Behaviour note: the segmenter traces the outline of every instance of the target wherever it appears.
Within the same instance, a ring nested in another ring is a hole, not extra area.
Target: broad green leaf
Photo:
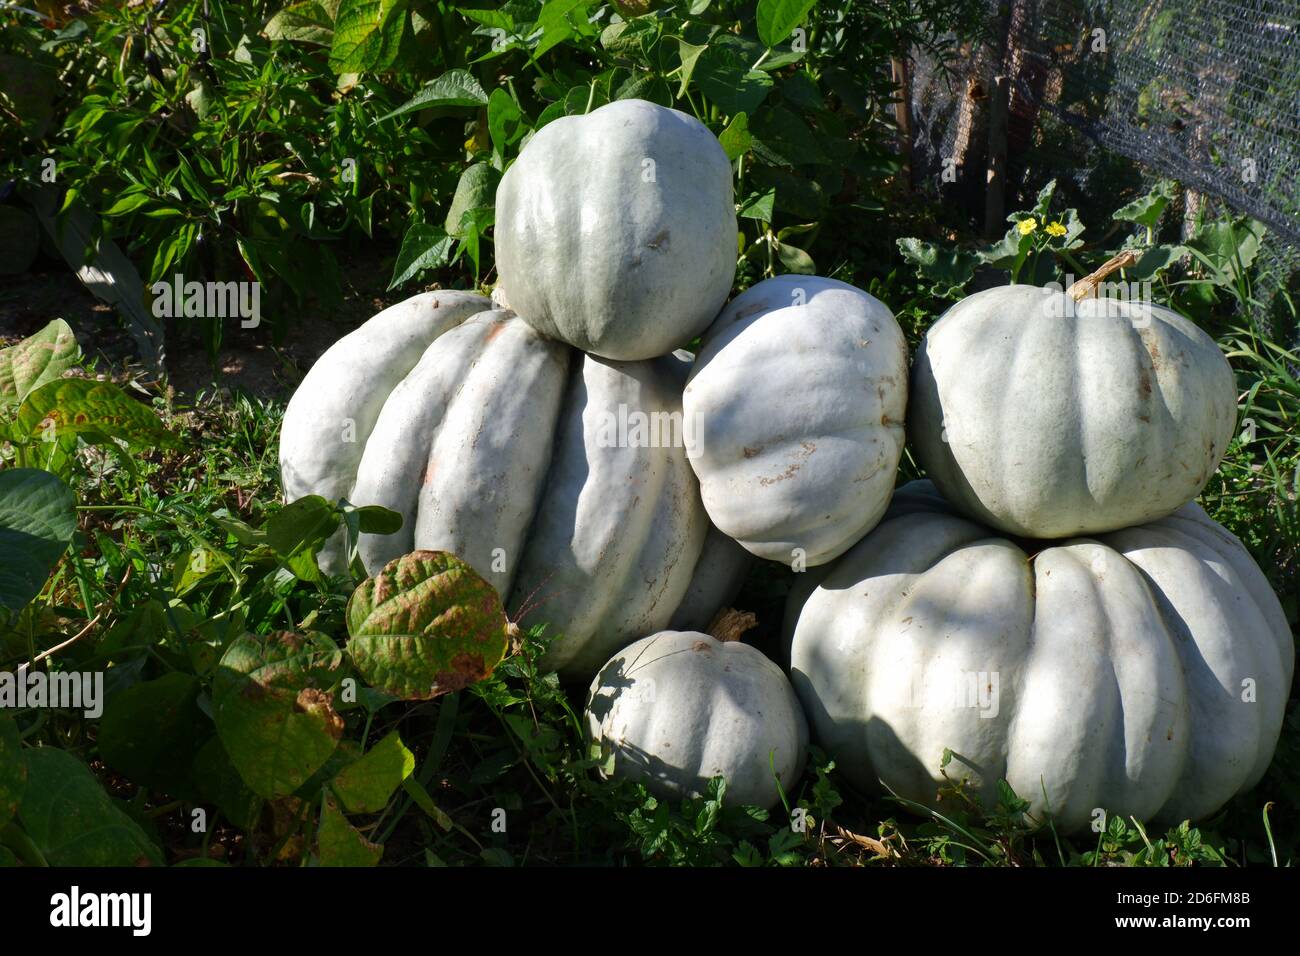
[[[696,85],[723,113],[733,116],[742,112],[751,116],[773,87],[773,80],[765,73],[752,70],[733,49],[722,45],[710,45],[696,60],[693,75]]]
[[[961,295],[979,263],[978,257],[973,253],[950,248],[942,248],[915,238],[903,238],[896,241],[902,256],[914,266],[919,274],[927,280],[932,294],[939,298],[951,299]]]
[[[415,224],[408,228],[394,265],[393,276],[388,289],[395,288],[427,270],[442,267],[450,261],[456,242],[455,237],[449,236],[444,229],[438,226],[423,224]]]
[[[770,222],[772,218],[775,195],[775,189],[770,189],[765,192],[753,194],[743,203],[738,211],[738,217],[747,218]]]
[[[427,84],[408,101],[374,122],[380,122],[416,110],[435,107],[477,107],[487,105],[490,99],[477,80],[467,70],[453,69]]]
[[[0,710],[0,830],[17,814],[26,785],[28,773],[25,756],[22,750],[19,730],[15,721],[7,714]]]
[[[293,3],[277,12],[265,26],[263,33],[269,40],[283,40],[304,42],[327,46],[332,45],[334,33],[333,19],[323,5],[315,0],[306,0],[306,2]]]
[[[125,441],[134,450],[176,446],[177,440],[162,427],[157,415],[148,405],[129,397],[117,386],[109,382],[78,378],[53,380],[37,388],[21,404],[11,428],[12,436],[20,441],[52,440],[54,436],[95,434]]]
[[[467,212],[476,209],[494,206],[496,190],[500,175],[496,168],[487,163],[477,163],[466,168],[460,178],[446,217],[445,228],[448,234],[457,237],[463,236],[462,222]]]
[[[61,378],[64,372],[76,365],[80,357],[80,351],[71,328],[61,319],[54,319],[38,332],[11,347],[0,350],[0,406],[17,405],[33,391],[43,385]]]
[[[771,48],[775,47],[790,36],[794,29],[804,22],[815,4],[815,0],[759,0],[756,12],[756,25],[759,38],[766,47]]]
[[[1117,209],[1112,215],[1113,219],[1133,222],[1148,228],[1154,228],[1166,207],[1175,195],[1175,184],[1163,179],[1153,189],[1143,196]]]
[[[814,262],[807,252],[795,246],[782,242],[777,244],[776,250],[777,255],[787,272],[801,274],[816,275],[816,268]]]
[[[1171,266],[1188,253],[1182,245],[1159,244],[1148,248],[1141,256],[1136,265],[1126,272],[1130,281],[1139,282],[1153,279]]]
[[[350,764],[335,777],[331,786],[348,813],[375,813],[384,809],[394,793],[414,770],[415,758],[402,742],[396,731],[382,739],[358,760]]]
[[[245,784],[218,737],[213,736],[196,754],[191,765],[191,778],[204,799],[215,805],[233,824],[245,830],[255,829],[265,801]]]
[[[343,720],[335,713],[328,689],[336,680],[343,655],[326,635],[276,632],[264,637],[248,634],[234,640],[221,659],[213,681],[213,709],[218,733],[228,756],[250,789],[268,799],[293,793],[324,765],[336,748],[343,729]]]
[[[330,56],[330,67],[336,74],[369,72],[385,68],[392,65],[397,55],[406,20],[407,0],[341,0],[335,21]]]
[[[319,581],[321,576],[315,557],[325,542],[338,529],[341,519],[335,507],[319,495],[309,495],[294,501],[268,519],[265,528],[267,542],[299,579],[307,581]]]
[[[573,26],[569,21],[569,15],[580,8],[585,9],[588,0],[547,0],[536,21],[536,28],[543,31],[534,48],[532,56],[535,61],[552,48],[568,39],[574,32]]]
[[[1220,284],[1229,284],[1236,281],[1240,270],[1249,268],[1258,254],[1267,227],[1252,218],[1230,222],[1211,222],[1202,224],[1184,244],[1193,255],[1214,272],[1216,281]]]
[[[511,94],[503,88],[497,87],[490,95],[488,110],[488,123],[491,140],[496,151],[503,158],[507,148],[519,135],[522,112]]]
[[[807,164],[827,164],[829,160],[812,130],[794,113],[786,108],[769,106],[758,113],[749,126],[756,155],[772,165],[793,166]]]
[[[753,141],[748,129],[748,117],[746,113],[742,112],[732,117],[731,121],[719,136],[719,141],[729,159],[734,161],[750,150]]]
[[[363,582],[349,599],[346,616],[350,639],[347,650],[369,684],[403,699],[430,699],[488,677],[504,656],[508,645],[507,622],[498,594],[474,569],[449,552],[417,551],[389,562],[376,576]]]
[[[383,854],[383,846],[369,841],[355,828],[351,825],[332,799],[326,797],[317,834],[319,864],[326,867],[372,867],[378,864]]]
[[[50,573],[74,537],[76,530],[75,498],[72,491],[58,476],[39,469],[11,468],[0,472],[0,604],[16,611],[25,606],[38,595]]]
[[[696,45],[688,42],[684,39],[679,39],[679,54],[681,62],[680,83],[677,95],[678,100],[684,95],[688,87],[696,64],[700,56],[707,48],[707,44]]]
[[[164,862],[161,852],[138,825],[115,804],[85,765],[65,751],[51,746],[27,751],[28,781],[18,815],[23,830],[53,867],[79,867],[160,865]]]
[[[185,797],[189,788],[188,766],[198,741],[211,732],[211,726],[197,706],[200,684],[195,676],[179,672],[172,672],[159,678],[134,685],[113,696],[104,709],[97,740],[100,754],[106,763],[136,784],[165,792],[174,797]]]

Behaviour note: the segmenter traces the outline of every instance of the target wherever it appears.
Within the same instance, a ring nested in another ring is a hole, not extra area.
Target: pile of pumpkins
[[[692,116],[631,99],[552,122],[533,135],[498,187],[495,233],[499,282],[491,300],[463,292],[429,291],[385,310],[334,345],[311,369],[286,410],[280,447],[284,492],[386,506],[404,518],[397,534],[363,536],[359,553],[369,573],[415,549],[454,551],[556,638],[542,666],[591,685],[586,718],[612,769],[668,796],[698,794],[714,774],[728,777],[730,800],[771,807],[799,780],[810,730],[853,784],[934,805],[945,779],[963,778],[992,808],[1001,778],[1062,831],[1093,824],[1099,812],[1172,820],[1205,817],[1263,775],[1279,736],[1295,658],[1291,632],[1275,595],[1240,543],[1194,504],[1235,430],[1234,376],[1216,343],[1189,321],[1160,306],[1088,297],[1099,275],[1065,291],[1017,285],[972,294],[934,323],[909,371],[906,341],[887,306],[848,283],[797,274],[764,280],[729,302],[738,240],[730,163],[713,135]],[[736,594],[755,556],[799,570],[787,609],[790,677],[751,645],[702,633]],[[930,479],[894,487],[906,436]],[[325,571],[343,570],[342,541],[320,557]],[[673,350],[702,336],[697,355]]]

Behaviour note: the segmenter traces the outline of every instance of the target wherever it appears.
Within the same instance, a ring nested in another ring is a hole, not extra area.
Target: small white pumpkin
[[[813,276],[784,275],[758,283],[729,303],[707,332],[683,397],[683,412],[694,433],[686,449],[712,523],[756,556],[789,564],[819,565],[839,556],[876,525],[889,502],[904,441],[904,415],[907,397],[907,351],[904,337],[887,306],[848,283]]]
[[[557,118],[535,134],[502,179],[497,191],[494,236],[498,272],[511,308],[542,333],[596,355],[625,361],[663,356],[703,331],[724,303],[734,278],[737,234],[730,164],[716,137],[692,116],[644,101],[631,99],[612,102],[586,115]]]
[[[1195,498],[1220,462],[1234,431],[1236,400],[1232,370],[1217,344],[1193,323],[1166,308],[1147,303],[1088,298],[1077,301],[1060,290],[1017,285],[978,292],[949,309],[927,333],[914,363],[909,428],[916,456],[942,493],[972,518],[1016,535],[1051,538],[1123,528],[1166,515]]]
[[[787,613],[792,681],[822,745],[853,783],[871,790],[879,780],[904,797],[935,807],[945,747],[955,755],[946,772],[952,780],[967,778],[989,809],[996,807],[998,779],[1005,778],[1041,820],[1050,812],[1061,830],[1080,830],[1098,819],[1097,811],[1174,822],[1205,817],[1262,778],[1281,730],[1294,664],[1293,637],[1277,598],[1241,543],[1192,503],[1152,523],[1097,536],[1050,543],[1029,551],[954,513],[927,480],[899,488],[884,522],[836,564],[792,592]]]
[[[670,799],[703,796],[710,778],[721,775],[727,779],[727,802],[771,808],[780,800],[777,778],[789,797],[802,771],[807,743],[807,726],[795,695],[782,671],[758,650],[738,641],[721,641],[701,632],[664,631],[633,643],[610,659],[591,684],[585,717],[591,739],[600,743],[605,759],[613,758],[612,775],[642,782],[655,794]]]
[[[558,638],[542,665],[586,682],[612,651],[638,635],[667,626],[672,619],[707,620],[737,585],[737,561],[722,542],[713,544],[709,566],[696,578],[709,527],[679,433],[620,434],[620,424],[680,420],[680,390],[688,365],[680,356],[627,364],[596,359],[542,336],[508,311],[494,310],[483,297],[451,292],[425,293],[384,311],[331,347],[314,365],[285,409],[280,448],[282,479],[288,500],[311,494],[393,509],[403,517],[403,527],[394,535],[362,535],[359,554],[371,574],[396,557],[417,549],[453,551],[491,582],[512,612],[527,607],[524,626],[543,621]],[[341,535],[320,557],[329,574],[344,571]]]

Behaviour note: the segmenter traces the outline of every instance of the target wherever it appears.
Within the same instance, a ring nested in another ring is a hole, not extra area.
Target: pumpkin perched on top
[[[1168,309],[1145,302],[1073,297],[1056,289],[1017,285],[978,292],[949,309],[927,333],[914,363],[909,428],[917,458],[946,498],[972,518],[1018,536],[1050,538],[1118,529],[1165,516],[1195,497],[1218,466],[1234,431],[1236,400],[1232,370],[1217,344],[1196,325]]]
[[[556,119],[536,133],[503,178],[497,190],[494,239],[500,280],[511,308],[541,333],[604,358],[638,360],[666,355],[704,330],[725,301],[734,279],[737,235],[730,164],[716,137],[692,116],[640,100],[621,100],[582,115]]]

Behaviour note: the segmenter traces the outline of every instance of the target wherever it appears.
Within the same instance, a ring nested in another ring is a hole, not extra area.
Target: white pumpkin
[[[1230,366],[1213,340],[1190,321],[1161,306],[1105,299],[1075,301],[1062,291],[1017,285],[978,292],[949,309],[928,332],[914,364],[909,427],[916,457],[943,494],[970,517],[1016,535],[1051,538],[1123,528],[1168,514],[1197,496],[1224,454],[1235,427],[1235,386]]]
[[[1025,549],[954,513],[929,482],[913,482],[898,490],[884,522],[838,563],[791,595],[786,623],[791,637],[792,680],[822,744],[853,783],[869,789],[881,781],[905,798],[935,806],[943,750],[955,753],[946,773],[955,781],[967,777],[989,810],[996,806],[998,778],[1004,778],[1042,820],[1049,810],[1064,831],[1084,828],[1104,813],[1172,821],[1203,818],[1261,779],[1280,734],[1294,666],[1294,641],[1279,602],[1239,541],[1192,503],[1147,525]]]
[[[603,757],[613,759],[612,775],[642,782],[654,793],[672,799],[702,796],[710,778],[721,775],[727,779],[726,802],[770,808],[779,801],[778,778],[788,797],[802,770],[807,743],[807,725],[784,673],[758,650],[738,641],[719,641],[703,632],[664,631],[633,643],[612,657],[591,684],[585,717],[591,739],[600,743]]]
[[[707,332],[683,398],[684,413],[693,433],[687,449],[711,522],[757,556],[789,564],[819,565],[839,556],[876,525],[889,502],[903,445],[907,384],[907,351],[904,337],[889,309],[879,300],[844,282],[811,276],[785,275],[758,283],[729,303]]]
[[[545,335],[601,356],[625,361],[663,356],[703,331],[724,303],[735,274],[737,232],[730,164],[715,135],[690,115],[640,100],[615,101],[586,115],[557,118],[535,134],[502,179],[497,191],[494,233],[497,267],[510,307]]]
[[[311,369],[286,409],[281,438],[281,469],[287,499],[313,494],[388,507],[403,516],[403,527],[394,535],[363,535],[359,553],[371,574],[393,558],[417,549],[455,552],[495,586],[510,609],[533,608],[522,623],[543,622],[561,635],[542,664],[586,681],[613,650],[639,635],[666,626],[684,603],[692,620],[713,614],[735,582],[721,569],[694,578],[709,527],[677,428],[635,431],[638,422],[680,420],[681,359],[673,357],[647,362],[617,363],[590,357],[543,337],[508,311],[493,310],[486,298],[439,291],[418,296],[379,314],[330,348]],[[321,562],[333,574],[343,570],[340,537]]]

